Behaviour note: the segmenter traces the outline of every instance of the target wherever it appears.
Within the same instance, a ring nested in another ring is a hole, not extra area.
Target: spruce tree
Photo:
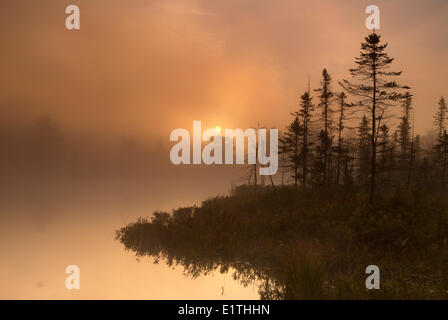
[[[411,139],[411,129],[410,118],[412,110],[412,95],[408,92],[406,92],[402,106],[403,110],[401,111],[403,112],[399,126],[399,140],[400,146],[402,166],[404,166],[409,159],[410,155]]]
[[[434,123],[438,130],[438,136],[436,144],[434,147],[435,155],[437,166],[441,171],[442,189],[445,189],[446,179],[447,162],[448,150],[448,139],[446,126],[447,114],[447,106],[444,98],[442,96],[439,102],[439,106],[436,114],[434,118]]]
[[[319,135],[320,145],[319,149],[321,156],[321,162],[320,166],[322,171],[322,183],[327,184],[329,180],[329,164],[331,155],[332,139],[330,134],[331,124],[331,117],[332,113],[331,106],[331,101],[333,96],[333,92],[331,90],[331,77],[327,70],[323,68],[322,74],[321,87],[315,90],[315,91],[319,93],[319,102],[318,106],[320,110],[321,114],[322,122],[322,127],[321,131]]]
[[[386,117],[386,109],[393,102],[402,99],[404,96],[396,91],[402,89],[409,89],[409,87],[399,85],[398,82],[385,80],[391,76],[398,76],[402,73],[387,70],[394,59],[389,57],[385,50],[386,50],[388,43],[382,44],[379,35],[374,32],[365,37],[365,42],[361,42],[361,49],[360,56],[355,58],[356,67],[350,70],[350,74],[359,81],[355,83],[344,80],[340,83],[349,93],[361,99],[360,104],[365,107],[369,114],[371,136],[370,139],[371,152],[370,169],[370,201],[373,202],[375,197],[377,168],[377,141],[378,131],[381,121]]]
[[[443,136],[443,134],[446,128],[447,112],[447,106],[444,97],[441,97],[440,101],[439,102],[439,106],[436,114],[434,118],[434,125],[437,127],[438,131],[438,140],[442,140]]]
[[[310,129],[309,127],[314,107],[311,96],[310,96],[309,92],[305,92],[301,97],[301,108],[297,114],[300,118],[303,127],[302,136],[301,161],[302,159],[302,186],[304,191],[307,185],[308,171],[308,163],[310,151],[310,146],[313,144],[310,140]]]
[[[292,177],[294,184],[295,189],[299,188],[298,187],[299,176],[300,156],[300,151],[302,146],[301,142],[301,138],[303,134],[303,128],[301,124],[297,113],[293,113],[294,118],[292,122],[288,125],[284,134],[281,140],[281,151],[287,155],[287,167],[292,170]]]

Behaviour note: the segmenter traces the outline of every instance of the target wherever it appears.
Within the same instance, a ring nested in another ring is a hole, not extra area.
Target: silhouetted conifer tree
[[[319,135],[320,146],[319,146],[318,150],[320,154],[319,161],[320,159],[320,167],[322,171],[322,183],[326,185],[329,181],[329,165],[331,156],[332,138],[330,134],[331,124],[331,117],[332,113],[331,106],[331,101],[333,96],[333,92],[331,90],[331,77],[327,70],[323,68],[322,74],[321,87],[315,90],[315,91],[319,93],[319,102],[318,106],[320,110],[322,119],[322,129]]]
[[[302,139],[301,157],[302,163],[302,186],[304,190],[306,189],[308,174],[308,164],[310,149],[312,142],[310,142],[310,131],[309,126],[314,106],[309,92],[305,92],[301,97],[301,108],[297,114],[301,120],[302,126],[303,124]]]
[[[351,75],[358,79],[359,83],[354,83],[344,80],[340,83],[349,93],[360,98],[361,105],[365,107],[370,114],[370,119],[371,123],[370,128],[371,133],[370,142],[371,147],[370,176],[370,202],[374,200],[376,184],[377,166],[377,139],[379,126],[385,115],[386,109],[392,101],[397,101],[404,96],[396,91],[400,89],[410,89],[406,86],[401,86],[394,81],[388,81],[384,78],[391,76],[400,76],[401,72],[387,71],[394,59],[389,57],[385,51],[387,44],[381,44],[380,36],[374,32],[365,37],[365,41],[361,43],[361,49],[360,56],[355,58],[356,68],[350,69]]]
[[[288,125],[284,134],[281,140],[281,149],[283,153],[287,155],[287,167],[292,170],[292,177],[296,190],[298,187],[299,176],[300,156],[300,151],[302,147],[301,138],[303,134],[303,127],[300,123],[298,113],[293,113],[294,118],[292,122]]]

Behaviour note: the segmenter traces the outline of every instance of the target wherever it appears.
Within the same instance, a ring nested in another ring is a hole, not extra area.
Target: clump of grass
[[[284,269],[283,273],[284,285],[284,299],[319,299],[323,298],[322,285],[324,279],[325,273],[324,263],[319,250],[314,246],[310,244],[298,243],[290,245],[282,251],[284,255]]]

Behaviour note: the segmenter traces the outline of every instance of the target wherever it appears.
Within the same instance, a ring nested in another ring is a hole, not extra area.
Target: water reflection
[[[168,231],[167,224],[171,217],[164,213],[156,212],[151,220],[141,219],[117,231],[116,238],[124,245],[126,250],[134,252],[139,259],[150,257],[157,263],[161,262],[171,267],[181,267],[186,277],[194,279],[216,273],[225,274],[232,274],[232,279],[246,287],[257,286],[258,298],[263,299],[283,299],[298,296],[289,292],[289,288],[282,277],[282,264],[275,260],[261,259],[255,255],[251,257],[240,252],[229,250],[230,246],[224,244],[220,247],[215,247],[211,242],[208,246],[205,241],[200,245],[195,245],[191,235],[186,228],[184,235],[178,234],[174,236]],[[175,210],[175,215],[182,214],[182,210],[188,210],[188,208]],[[270,252],[280,255],[282,251],[277,249]]]
[[[244,287],[232,279],[230,274],[221,274],[217,273],[198,277],[193,280],[184,276],[182,268],[169,268],[165,263],[153,264],[152,258],[142,258],[139,263],[132,252],[124,254],[121,244],[114,240],[114,230],[124,223],[112,215],[101,219],[85,219],[78,221],[74,213],[71,220],[66,217],[54,220],[43,228],[38,227],[33,223],[23,221],[23,219],[3,220],[0,227],[0,249],[2,256],[0,263],[0,299],[7,299],[253,299],[257,297],[256,287]],[[81,270],[81,290],[68,291],[65,287],[65,267],[70,264],[77,264]]]

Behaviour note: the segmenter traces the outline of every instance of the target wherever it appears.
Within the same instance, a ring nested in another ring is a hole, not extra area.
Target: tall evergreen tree
[[[444,97],[441,97],[440,101],[439,102],[439,106],[436,114],[434,118],[434,125],[437,127],[438,131],[438,139],[442,141],[443,135],[443,134],[446,128],[447,112],[447,106]]]
[[[400,155],[402,163],[403,168],[407,162],[410,158],[411,138],[411,129],[410,118],[412,110],[412,95],[408,92],[406,92],[402,106],[402,115],[401,120],[399,126],[399,131]]]
[[[446,178],[448,162],[448,133],[445,129],[441,140],[441,147],[440,145],[442,152],[442,190],[445,190],[446,184]]]
[[[284,186],[285,184],[285,176],[287,172],[288,168],[287,166],[288,164],[288,158],[287,160],[288,154],[288,146],[286,143],[287,136],[287,132],[283,132],[278,133],[280,134],[280,138],[279,140],[280,144],[279,148],[280,160],[280,167],[281,181],[281,185]]]
[[[320,145],[319,150],[321,154],[322,183],[324,184],[328,183],[329,177],[329,166],[331,154],[332,138],[330,134],[331,124],[331,117],[332,113],[331,106],[331,102],[333,95],[331,88],[331,77],[327,70],[323,68],[322,74],[321,87],[315,90],[315,91],[319,93],[319,102],[318,107],[320,108],[322,120],[322,129],[319,135]]]
[[[441,173],[441,180],[442,190],[445,190],[446,184],[446,177],[448,166],[448,133],[446,129],[443,132],[441,137],[439,138],[437,143],[435,147],[437,155],[438,155],[438,161],[440,165]]]
[[[287,154],[287,167],[292,170],[292,177],[294,184],[295,189],[299,188],[298,187],[299,176],[300,156],[300,151],[302,147],[301,138],[303,134],[303,127],[300,123],[298,113],[293,113],[294,118],[292,122],[288,125],[284,134],[281,140],[281,151],[285,154]]]
[[[436,114],[434,118],[434,123],[438,130],[438,136],[436,144],[434,148],[436,154],[435,157],[437,166],[441,171],[442,189],[446,188],[445,187],[446,181],[446,177],[448,144],[448,140],[446,124],[447,116],[447,106],[444,97],[440,97],[439,106]]]
[[[360,56],[355,58],[356,68],[350,69],[351,75],[358,79],[359,83],[354,83],[344,80],[340,83],[348,92],[360,98],[361,105],[366,107],[370,114],[371,148],[370,175],[370,201],[373,202],[376,189],[376,179],[377,169],[376,165],[377,159],[377,140],[379,124],[383,119],[385,115],[386,109],[392,102],[400,99],[404,96],[396,91],[400,89],[409,89],[409,87],[400,85],[394,81],[387,81],[386,78],[390,76],[400,76],[401,72],[387,71],[394,59],[389,57],[385,51],[387,44],[382,44],[380,40],[380,36],[374,32],[365,37],[365,42],[361,42],[361,49]]]
[[[313,144],[310,140],[310,129],[309,127],[313,110],[314,112],[314,106],[309,92],[305,92],[301,97],[301,107],[297,115],[300,117],[303,128],[302,135],[303,133],[302,140],[301,156],[302,164],[302,186],[305,191],[306,188],[309,168],[308,167],[308,163],[310,151],[310,146]]]

